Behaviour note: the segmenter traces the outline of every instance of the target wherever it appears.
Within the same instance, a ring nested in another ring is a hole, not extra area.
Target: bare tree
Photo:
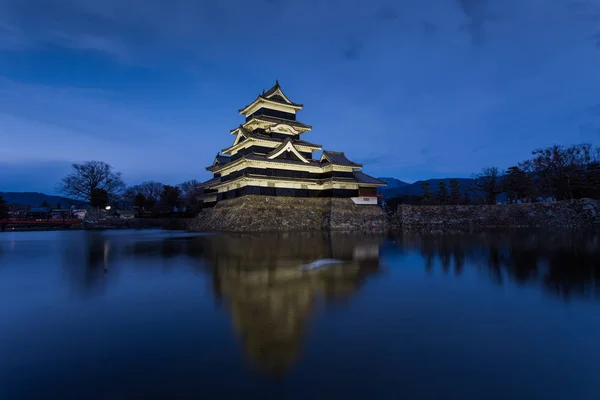
[[[533,186],[533,182],[531,176],[519,166],[511,166],[506,172],[503,184],[507,197],[508,203],[524,203],[533,201],[534,197]]]
[[[196,215],[202,207],[202,202],[197,199],[201,195],[201,190],[199,188],[200,183],[196,180],[189,180],[178,185],[180,190],[182,199],[186,207],[188,213],[192,215]]]
[[[140,193],[144,195],[146,199],[151,199],[157,203],[160,199],[165,185],[159,182],[153,181],[145,181],[138,185],[134,186],[136,193]]]
[[[501,173],[497,167],[488,167],[481,170],[483,171],[473,177],[475,189],[483,195],[485,204],[496,204],[496,199],[499,194],[503,193],[503,190],[501,182]]]
[[[114,172],[109,164],[99,161],[87,161],[80,164],[73,163],[72,167],[73,171],[60,182],[59,190],[70,197],[90,202],[93,191],[98,189],[106,191],[109,196],[113,198],[118,196],[125,187],[124,183],[119,172]]]
[[[128,187],[123,196],[123,199],[128,206],[136,205],[138,208],[142,208],[147,211],[151,211],[159,204],[163,191],[165,185],[159,182],[151,181],[146,181],[140,184]],[[140,200],[143,198],[143,202]]]
[[[180,190],[182,199],[188,204],[193,203],[195,198],[197,197],[199,192],[198,187],[200,183],[196,180],[189,180],[178,185]]]

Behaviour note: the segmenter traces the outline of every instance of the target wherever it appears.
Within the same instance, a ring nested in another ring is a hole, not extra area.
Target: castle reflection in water
[[[347,298],[357,291],[368,276],[378,271],[380,237],[359,237],[341,234],[285,234],[281,235],[249,235],[205,237],[207,251],[205,255],[211,264],[215,295],[226,303],[231,312],[235,329],[244,342],[248,357],[263,370],[278,375],[285,373],[293,364],[299,355],[302,341],[311,315],[320,298],[326,303]],[[344,261],[329,267],[311,271],[301,270],[299,266],[325,257]]]
[[[184,264],[202,274],[209,274],[215,299],[227,309],[231,316],[234,328],[252,364],[272,376],[283,376],[298,359],[313,314],[319,305],[345,300],[357,292],[365,281],[381,274],[380,257],[391,261],[391,267],[404,267],[395,261],[408,254],[416,255],[418,266],[426,272],[451,274],[458,280],[466,267],[484,270],[494,284],[502,285],[506,281],[539,286],[547,293],[566,300],[576,297],[586,300],[598,300],[600,296],[600,271],[599,236],[595,234],[554,234],[523,232],[493,233],[474,235],[438,236],[406,235],[390,238],[339,233],[241,234],[154,236],[142,241],[136,236],[105,234],[101,232],[86,232],[77,240],[69,241],[64,250],[64,265],[74,290],[85,295],[101,294],[113,280],[119,280],[120,268],[132,258],[136,268],[143,266],[143,260],[161,258],[165,268],[181,268],[181,263],[168,261],[181,256],[192,262]],[[297,267],[324,258],[334,258],[344,262],[321,270],[303,271]]]
[[[118,264],[131,257],[142,259],[146,257],[159,257],[166,260],[164,268],[169,268],[169,258],[188,257],[197,262],[198,272],[210,272],[215,299],[230,311],[236,333],[243,342],[249,359],[260,370],[274,376],[282,376],[298,358],[311,315],[320,300],[326,304],[336,301],[343,301],[357,291],[368,276],[377,272],[379,267],[379,248],[382,238],[377,236],[368,237],[345,234],[296,233],[290,234],[232,234],[197,236],[183,235],[165,239],[143,240],[88,231],[79,241],[70,241],[64,251],[64,259],[74,291],[85,296],[102,294],[111,282],[119,279],[120,269]],[[322,269],[309,271],[301,270],[299,266],[324,258],[336,259],[343,262]]]

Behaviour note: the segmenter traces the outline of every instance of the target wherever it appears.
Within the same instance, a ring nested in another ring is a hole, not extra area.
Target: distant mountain
[[[450,191],[450,180],[455,179],[459,184],[461,193],[473,186],[474,180],[469,178],[446,178],[444,179],[431,179],[424,181],[418,181],[411,184],[398,180],[397,181],[406,184],[402,186],[393,186],[388,184],[388,187],[379,188],[378,192],[384,196],[384,198],[389,198],[406,195],[410,195],[419,196],[423,195],[423,188],[422,186],[424,182],[428,182],[432,195],[436,192],[440,182],[445,182]],[[395,179],[393,178],[378,178],[385,181],[385,179]]]
[[[391,188],[404,187],[410,185],[410,184],[401,180],[395,178],[387,177],[380,177],[376,179],[378,179],[387,183],[387,188]]]
[[[20,207],[18,206],[32,206],[34,207],[39,206],[45,202],[51,207],[56,207],[60,202],[61,208],[69,208],[73,206],[77,207],[82,206],[83,202],[59,196],[54,196],[36,192],[0,192],[0,194],[9,205]]]

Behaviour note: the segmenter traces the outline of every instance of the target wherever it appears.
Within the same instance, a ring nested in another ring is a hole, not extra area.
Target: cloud
[[[78,137],[85,136],[105,141],[112,141],[122,143],[131,143],[137,141],[132,137],[123,136],[122,131],[145,131],[149,139],[162,130],[168,130],[167,126],[159,126],[150,122],[140,115],[136,115],[132,108],[119,105],[118,93],[106,90],[86,89],[71,87],[57,87],[41,85],[24,84],[5,79],[0,79],[0,117],[14,120],[21,119],[63,130],[77,132]]]
[[[377,20],[386,21],[390,21],[395,20],[398,18],[399,14],[396,8],[392,6],[388,5],[384,5],[380,7],[379,7],[376,12],[375,17]]]
[[[583,2],[572,10],[565,7],[566,1],[487,0],[359,1],[352,0],[251,2],[239,0],[200,2],[189,0],[0,0],[0,74],[10,79],[0,81],[0,136],[7,135],[10,149],[0,147],[0,156],[15,162],[26,153],[45,161],[76,161],[93,157],[109,161],[133,179],[173,179],[184,174],[202,178],[204,162],[214,156],[214,151],[229,145],[227,131],[239,123],[234,112],[278,76],[288,94],[307,105],[300,118],[316,128],[306,139],[340,151],[381,171],[411,173],[411,166],[421,166],[419,172],[445,167],[457,171],[476,170],[487,162],[501,166],[519,159],[523,153],[550,142],[569,142],[582,125],[598,126],[597,116],[589,115],[570,121],[550,120],[572,109],[597,104],[600,78],[600,53],[590,44],[600,44],[594,21],[597,2]],[[440,165],[428,166],[423,163],[440,156]],[[391,146],[390,154],[380,154]]]
[[[594,42],[596,47],[600,48],[600,32],[599,32],[595,34],[590,36],[589,39],[593,41]]]
[[[101,90],[21,84],[7,80],[0,80],[0,160],[8,165],[67,164],[93,159],[105,161],[124,173],[126,181],[165,178],[173,179],[175,183],[190,175],[200,176],[206,174],[197,164],[196,157],[208,160],[216,148],[224,147],[217,138],[203,137],[199,145],[189,146],[203,129],[211,129],[211,123],[188,124],[175,118],[167,123],[162,121],[158,110],[138,108],[121,100],[117,93]],[[35,174],[37,180],[41,176],[35,171],[25,168],[25,170]],[[201,145],[213,141],[213,145]],[[17,181],[11,180],[13,186]]]
[[[370,169],[377,168],[381,166],[386,166],[396,161],[399,155],[394,154],[379,152],[372,151],[364,155],[357,154],[357,157],[350,158],[358,162],[356,163],[362,164],[365,168]]]
[[[600,125],[596,125],[592,123],[585,123],[579,125],[579,132],[582,139],[587,140],[592,140],[597,141],[600,137]]]
[[[355,38],[348,38],[343,49],[342,54],[343,59],[350,61],[358,60],[361,56],[363,49],[364,45],[359,39]]]
[[[462,11],[466,15],[469,20],[466,24],[462,26],[462,29],[468,32],[471,37],[472,44],[478,46],[484,44],[485,36],[484,24],[487,19],[487,0],[457,0]]]
[[[600,117],[600,103],[590,106],[587,110],[590,116],[596,116]]]
[[[425,37],[430,38],[434,37],[438,30],[438,27],[434,24],[426,21],[422,23],[422,30]]]
[[[70,171],[71,164],[67,162],[50,162],[29,161],[25,162],[16,162],[14,163],[0,162],[0,192],[5,192],[14,191],[18,192],[33,191],[38,191],[50,194],[56,194],[56,186],[60,180]]]
[[[434,146],[430,144],[426,146],[422,148],[421,147],[420,153],[424,155],[428,154],[429,153],[433,150]]]

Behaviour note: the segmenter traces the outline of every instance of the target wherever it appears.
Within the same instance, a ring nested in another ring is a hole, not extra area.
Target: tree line
[[[59,191],[68,197],[87,202],[93,207],[103,209],[109,206],[124,209],[135,208],[139,214],[150,216],[181,215],[195,215],[201,206],[197,199],[197,190],[198,182],[194,180],[187,181],[177,185],[168,185],[153,181],[147,181],[137,185],[129,186],[125,185],[121,173],[114,171],[109,164],[99,161],[87,161],[80,164],[73,164],[71,172],[59,183]]]
[[[0,195],[0,220],[3,219],[7,218],[8,216],[9,209],[7,204],[2,195]]]
[[[486,167],[480,173],[473,176],[469,187],[461,187],[457,180],[450,180],[448,185],[444,182],[439,182],[437,188],[432,188],[428,182],[422,182],[422,196],[399,196],[386,201],[387,208],[392,211],[396,209],[398,204],[452,205],[467,204],[497,204],[499,196],[503,195],[507,203],[529,203],[568,200],[585,198],[600,199],[600,147],[594,147],[590,144],[579,144],[567,147],[556,145],[532,151],[530,159],[518,163],[503,171],[496,167]]]

